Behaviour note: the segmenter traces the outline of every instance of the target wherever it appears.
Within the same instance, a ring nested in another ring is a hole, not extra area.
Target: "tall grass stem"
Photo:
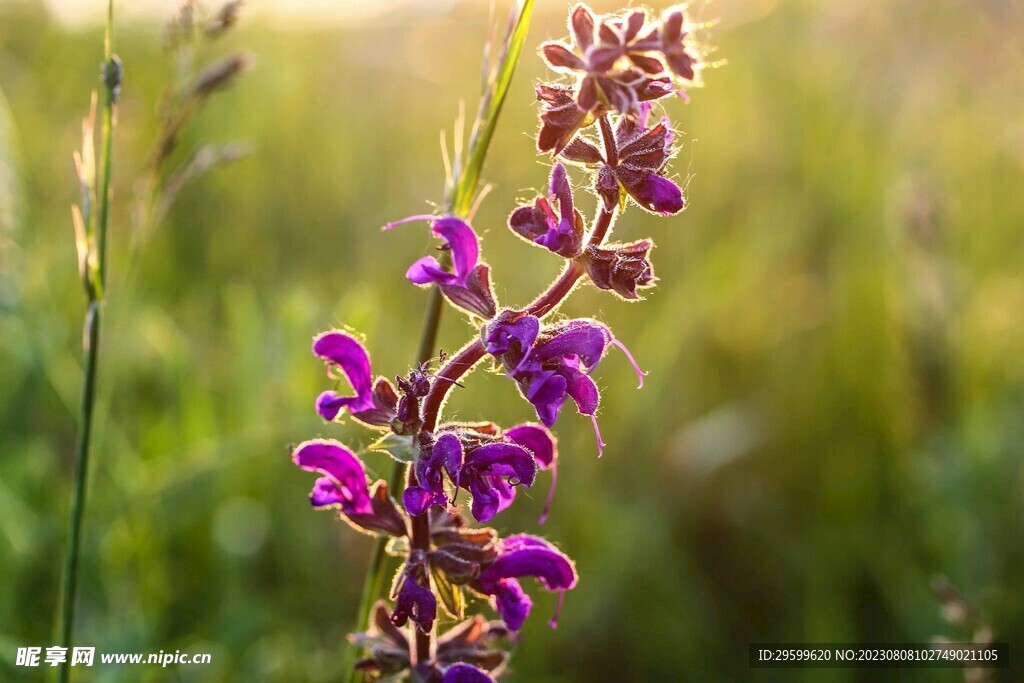
[[[108,0],[104,47],[103,78],[103,103],[101,113],[100,157],[98,167],[95,221],[89,211],[89,236],[95,235],[96,255],[92,286],[86,286],[88,302],[84,325],[84,372],[76,450],[63,582],[60,599],[59,620],[59,643],[68,650],[59,672],[59,680],[64,683],[69,680],[73,649],[75,607],[81,550],[81,536],[86,507],[90,449],[99,365],[99,346],[102,308],[106,270],[106,240],[109,217],[111,161],[114,115],[118,84],[111,71],[118,67],[113,56],[113,0]],[[85,268],[91,267],[87,259]]]

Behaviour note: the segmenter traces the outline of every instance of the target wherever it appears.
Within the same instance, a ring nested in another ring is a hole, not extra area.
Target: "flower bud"
[[[641,298],[637,292],[638,289],[652,286],[656,281],[653,271],[653,267],[648,258],[648,253],[654,244],[649,240],[642,240],[631,244],[602,247],[592,246],[588,247],[581,260],[593,283],[600,289],[613,290],[626,300],[637,300]]]

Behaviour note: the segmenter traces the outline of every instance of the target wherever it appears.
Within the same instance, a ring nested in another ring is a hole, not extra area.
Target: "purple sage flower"
[[[542,56],[551,68],[559,72],[577,75],[576,102],[581,111],[590,112],[602,106],[609,106],[624,114],[634,111],[641,98],[641,93],[650,92],[650,82],[658,78],[665,69],[657,56],[646,54],[660,49],[655,27],[641,35],[647,21],[644,11],[635,11],[624,17],[596,17],[586,5],[577,5],[571,12],[569,25],[572,36],[570,44],[554,41],[541,45]],[[662,96],[669,93],[662,90]]]
[[[624,345],[615,338],[608,327],[592,319],[575,319],[546,328],[528,349],[518,345],[500,356],[523,396],[535,407],[538,417],[547,428],[554,424],[566,398],[572,398],[580,414],[591,417],[600,451],[604,445],[595,419],[600,397],[598,388],[589,375],[604,355],[610,343],[617,346],[624,352],[638,376],[641,387],[644,374]],[[484,328],[485,339],[496,338],[503,332],[510,337],[514,330],[509,322],[495,321]]]
[[[444,488],[444,471],[456,471],[463,458],[462,445],[458,437],[452,433],[443,433],[431,444],[421,444],[420,452],[413,468],[417,483],[406,488],[403,494],[403,505],[410,516],[417,517],[434,505],[444,507],[449,503]]]
[[[547,190],[508,214],[508,226],[518,236],[568,260],[559,276],[524,309],[500,308],[491,285],[489,265],[481,260],[480,238],[461,211],[481,198],[476,170],[486,153],[489,130],[505,91],[488,87],[470,137],[469,164],[448,164],[448,202],[461,216],[417,215],[385,225],[383,229],[418,220],[428,221],[441,253],[418,258],[405,272],[409,282],[438,290],[480,332],[449,358],[443,351],[434,359],[439,310],[434,296],[424,327],[419,360],[406,375],[374,379],[367,350],[353,335],[333,329],[316,337],[312,351],[327,362],[328,376],[351,385],[350,395],[328,390],[317,398],[317,413],[331,422],[346,412],[371,429],[388,430],[367,448],[394,458],[393,480],[409,465],[401,506],[390,497],[384,480],[369,483],[364,465],[352,451],[336,441],[318,439],[301,443],[292,454],[295,464],[318,475],[309,497],[314,507],[337,509],[344,520],[362,529],[399,538],[379,540],[363,595],[375,593],[383,578],[385,552],[403,557],[387,598],[375,604],[370,623],[350,640],[365,654],[350,672],[370,680],[412,679],[424,683],[494,683],[509,660],[508,642],[524,624],[534,604],[520,581],[531,576],[559,598],[550,626],[555,627],[565,594],[579,580],[572,560],[545,539],[523,534],[501,539],[496,528],[470,526],[470,513],[484,523],[513,503],[519,486],[532,487],[540,470],[551,471],[551,485],[538,522],[543,524],[549,514],[558,479],[558,446],[550,429],[569,399],[593,424],[600,456],[604,446],[596,419],[601,396],[592,374],[612,345],[622,350],[643,385],[644,372],[606,324],[585,317],[544,323],[586,276],[596,286],[633,301],[656,282],[650,258],[652,240],[606,244],[617,215],[629,200],[655,215],[674,215],[685,208],[682,190],[667,174],[675,137],[667,118],[649,126],[652,103],[697,83],[702,65],[683,6],[666,9],[660,18],[635,8],[600,16],[581,3],[570,9],[568,41],[543,43],[541,53],[551,68],[572,78],[572,85],[544,83],[535,87],[541,113],[536,149],[562,157],[552,166]],[[480,364],[488,353],[535,410],[539,421],[501,429],[496,422],[445,422],[446,400],[453,386]],[[589,232],[579,211],[565,162],[588,166],[599,205]],[[506,75],[517,54],[526,15],[517,6],[501,55],[487,73]],[[466,591],[487,598],[501,620],[464,616]],[[436,629],[439,605],[452,617]],[[461,489],[469,492],[469,504],[457,505]]]
[[[446,472],[454,485],[470,492],[473,497],[471,509],[477,521],[486,522],[514,501],[516,485],[533,486],[539,465],[531,450],[509,439],[498,439],[463,429],[459,432],[447,431],[440,434],[428,451],[421,452],[414,467],[417,483],[408,487],[402,496],[407,513],[418,516],[434,505],[444,507],[448,503],[442,472]]]
[[[515,484],[531,487],[535,481],[538,465],[532,453],[519,444],[511,442],[491,442],[466,450],[457,470],[453,469],[449,473],[456,485],[469,491],[473,497],[471,508],[474,517],[481,522],[487,522],[511,504],[515,496]]]
[[[394,625],[401,627],[411,619],[422,632],[427,633],[431,631],[437,612],[437,601],[432,591],[420,583],[426,583],[425,577],[420,577],[421,570],[407,570],[396,598],[396,604],[391,616],[391,620]]]
[[[477,591],[492,598],[495,608],[510,630],[518,632],[532,608],[532,600],[526,595],[517,579],[533,576],[548,590],[563,592],[576,587],[577,575],[572,561],[554,546],[541,538],[524,534],[509,537],[500,542],[496,559],[486,567],[471,585]],[[554,628],[557,617],[557,613],[550,623]]]
[[[479,261],[479,239],[471,226],[460,218],[419,215],[384,225],[385,230],[404,223],[419,220],[431,221],[433,233],[445,242],[441,249],[451,252],[452,270],[446,270],[434,256],[425,256],[413,263],[407,271],[406,278],[418,285],[429,285],[436,284],[453,304],[487,320],[495,314],[497,306],[490,282],[488,265]]]
[[[322,333],[315,338],[313,345],[313,353],[327,361],[329,371],[335,366],[340,368],[355,392],[355,396],[342,396],[333,391],[324,391],[316,400],[317,411],[325,420],[334,421],[342,411],[347,410],[356,420],[371,426],[388,426],[395,415],[398,399],[396,392],[389,382],[382,377],[373,383],[369,357],[364,347],[352,336],[344,332],[333,330]]]
[[[532,205],[522,205],[512,212],[508,220],[509,227],[517,234],[528,241],[545,247],[551,251],[566,258],[574,258],[581,253],[584,230],[583,217],[574,209],[572,191],[564,165],[554,164],[550,178],[550,197],[538,196]],[[552,209],[551,203],[558,203],[558,216]]]
[[[317,479],[310,494],[311,505],[319,509],[338,508],[345,519],[357,526],[370,531],[379,531],[398,536],[406,534],[405,521],[387,493],[387,484],[383,481],[378,482],[372,495],[369,490],[365,470],[359,459],[348,449],[337,441],[320,439],[303,442],[293,452],[293,462],[304,470],[324,475]]]
[[[674,215],[686,207],[680,187],[662,174],[673,152],[672,143],[674,136],[666,117],[653,127],[646,126],[651,106],[645,102],[636,117],[624,116],[620,118],[615,133],[616,155],[609,160],[593,143],[579,136],[563,150],[562,155],[567,160],[597,167],[594,187],[609,211],[619,203],[623,190],[643,209],[659,215]]]
[[[539,333],[541,324],[538,318],[520,311],[509,309],[503,309],[486,325],[482,329],[481,334],[485,350],[490,354],[496,356],[502,356],[509,353],[522,354],[531,348]]]

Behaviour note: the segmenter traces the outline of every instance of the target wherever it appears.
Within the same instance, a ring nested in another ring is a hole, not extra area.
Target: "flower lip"
[[[407,270],[406,277],[415,284],[423,286],[437,284],[448,300],[456,306],[485,319],[491,318],[495,313],[497,306],[489,277],[490,267],[479,260],[480,253],[478,237],[472,227],[466,222],[454,216],[439,217],[427,215],[418,215],[384,225],[385,230],[405,223],[420,220],[430,221],[433,233],[445,242],[441,249],[450,252],[453,267],[449,271],[434,256],[425,256],[414,262]]]
[[[326,419],[333,419],[342,408],[348,408],[353,413],[373,407],[372,394],[372,378],[369,357],[361,343],[349,334],[335,330],[322,333],[315,338],[312,349],[313,353],[340,368],[355,392],[354,397],[336,397],[332,406],[334,412],[328,416],[328,409],[324,409],[321,413]],[[326,401],[325,395],[321,395],[318,405]]]
[[[338,330],[329,330],[318,335],[314,340],[312,348],[314,354],[327,362],[329,371],[334,367],[339,367],[355,392],[355,396],[343,396],[334,391],[323,391],[316,400],[316,410],[324,420],[333,421],[346,409],[356,420],[375,427],[388,426],[395,413],[398,398],[389,382],[382,377],[373,383],[369,357],[363,345],[352,335]]]
[[[475,589],[495,598],[495,605],[508,627],[515,632],[520,628],[529,612],[532,603],[519,584],[518,578],[535,577],[547,590],[563,592],[575,587],[578,577],[572,561],[554,546],[542,538],[526,534],[521,534],[507,537],[500,543],[496,559],[486,567],[472,584]]]
[[[345,515],[366,515],[374,513],[366,480],[366,474],[362,464],[353,452],[335,440],[316,439],[301,443],[293,453],[293,462],[304,470],[325,475],[317,480],[310,495],[312,504],[317,507],[340,507]]]
[[[535,481],[538,465],[532,454],[523,446],[507,441],[496,441],[473,448],[465,456],[464,461],[453,479],[459,487],[466,489],[474,496],[471,508],[474,517],[481,522],[486,522],[511,504],[515,496],[515,485],[532,486]]]
[[[479,257],[479,242],[475,232],[466,222],[454,217],[444,217],[433,220],[431,231],[445,242],[445,249],[449,250],[452,257],[453,271],[449,272],[432,256],[423,257],[412,264],[406,273],[408,280],[421,285],[434,283],[447,285],[458,284],[465,285],[467,277],[473,272],[477,265]]]
[[[453,464],[462,461],[462,445],[457,436],[450,433],[444,433],[431,443],[424,443],[413,468],[417,483],[407,487],[403,494],[403,503],[409,515],[416,517],[421,515],[434,506],[445,507],[448,503],[448,497],[445,491],[443,475],[446,470],[450,472]]]

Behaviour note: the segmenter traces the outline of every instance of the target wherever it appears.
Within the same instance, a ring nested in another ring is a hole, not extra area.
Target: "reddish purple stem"
[[[482,343],[478,338],[464,345],[444,366],[437,374],[423,403],[423,420],[421,431],[431,432],[435,430],[443,405],[452,387],[484,357],[485,351]],[[569,260],[559,277],[527,307],[526,312],[541,319],[551,313],[573,290],[585,271],[577,261]],[[614,219],[615,209],[607,210],[599,198],[599,212],[594,221],[587,246],[598,246],[604,241]],[[412,519],[411,548],[429,551],[431,543],[429,515],[425,513]],[[432,640],[431,634],[422,632],[414,626],[415,635],[414,662],[429,661],[431,656]],[[607,158],[614,159],[616,153],[614,136],[606,116],[601,116],[599,122]]]

